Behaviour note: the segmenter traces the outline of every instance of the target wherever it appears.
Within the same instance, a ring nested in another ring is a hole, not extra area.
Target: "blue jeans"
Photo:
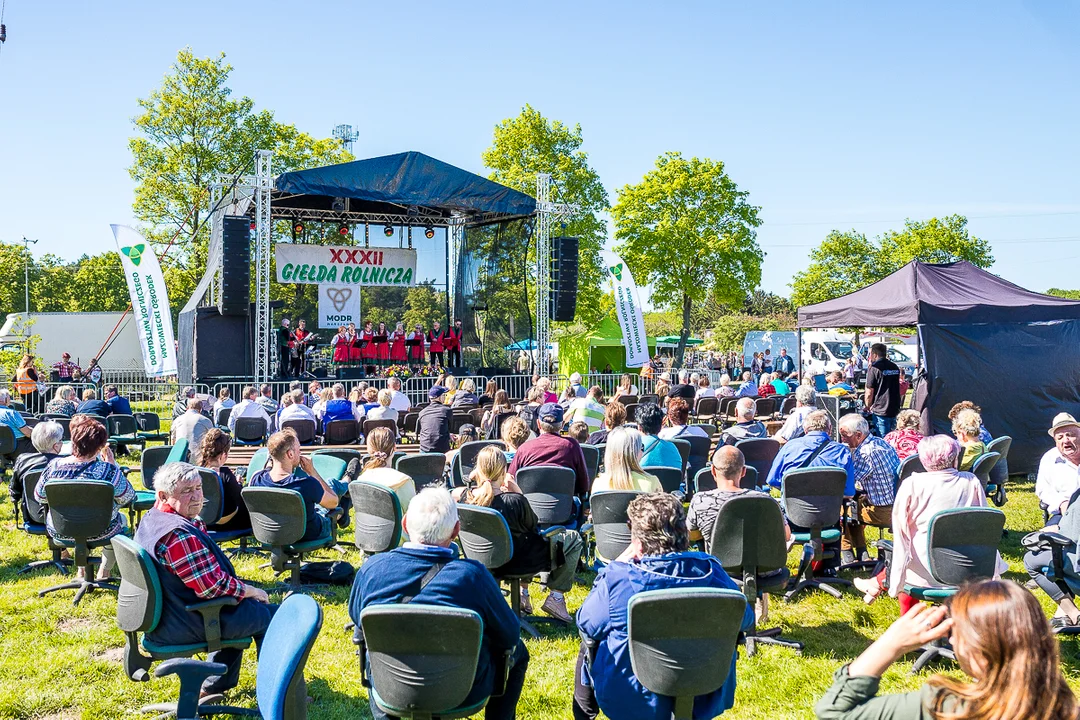
[[[883,438],[889,433],[896,429],[896,418],[883,416],[874,414],[872,416],[872,429],[877,436]]]

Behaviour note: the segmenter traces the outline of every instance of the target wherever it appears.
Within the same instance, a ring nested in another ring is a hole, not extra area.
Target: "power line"
[[[838,226],[845,225],[903,223],[911,218],[875,220],[827,221],[808,221],[777,223],[765,221],[765,225],[770,227],[787,226],[812,226],[831,225]],[[1013,218],[1058,216],[1071,215],[1080,215],[1080,210],[1076,211],[1069,211],[1038,213],[979,215],[969,215],[965,216],[968,220],[977,219]]]
[[[1080,235],[1075,235],[1071,236],[1062,236],[1023,238],[996,239],[980,238],[989,243],[999,245],[1037,243],[1049,243],[1066,242],[1080,240]],[[765,249],[774,248],[785,248],[816,247],[819,243],[799,243],[795,244],[768,244]]]

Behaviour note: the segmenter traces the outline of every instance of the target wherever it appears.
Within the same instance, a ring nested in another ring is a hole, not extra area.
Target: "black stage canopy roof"
[[[447,225],[455,215],[463,217],[467,226],[477,226],[532,216],[536,211],[536,201],[530,196],[418,152],[401,153],[306,170],[283,173],[276,178],[271,203],[274,216],[300,219],[365,221],[375,223],[430,225]]]

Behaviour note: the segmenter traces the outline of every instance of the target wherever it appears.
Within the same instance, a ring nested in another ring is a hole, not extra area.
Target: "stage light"
[[[305,228],[302,222],[296,221],[293,226],[293,230],[294,234],[299,235],[303,234]]]
[[[250,230],[254,232],[257,228],[257,224],[254,220],[250,222]]]
[[[351,229],[347,223],[341,223],[338,228],[338,235],[345,237],[351,234]]]
[[[425,229],[425,237],[429,239],[434,238],[435,234],[435,229],[431,226],[427,226]]]
[[[394,233],[394,227],[388,225],[384,227],[384,235],[387,237],[392,237]]]

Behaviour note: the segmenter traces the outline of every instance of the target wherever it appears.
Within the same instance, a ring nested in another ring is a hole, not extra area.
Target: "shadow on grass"
[[[309,716],[315,717],[354,718],[370,719],[372,716],[367,698],[358,694],[346,694],[333,689],[323,678],[309,676],[307,683],[307,691],[312,700],[309,706]]]

